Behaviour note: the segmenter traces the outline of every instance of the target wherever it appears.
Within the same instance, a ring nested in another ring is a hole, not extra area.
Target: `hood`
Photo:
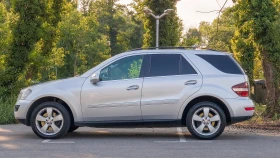
[[[53,86],[57,87],[57,88],[66,86],[72,84],[70,85],[77,84],[82,84],[86,78],[82,77],[73,77],[64,79],[49,81],[36,84],[29,87],[28,88],[32,89],[36,89],[46,87]]]

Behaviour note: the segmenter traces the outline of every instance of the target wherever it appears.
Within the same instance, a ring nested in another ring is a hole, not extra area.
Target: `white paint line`
[[[183,134],[182,128],[181,127],[177,127],[177,133],[179,136],[179,141],[182,142],[186,142],[186,140]]]
[[[177,141],[153,141],[156,143],[212,143],[212,141],[183,141],[185,142]]]
[[[181,143],[183,142],[177,141],[153,141],[156,143]]]
[[[51,140],[49,139],[45,139],[47,140],[43,140],[42,143],[47,143]]]
[[[59,144],[69,144],[74,143],[76,142],[70,141],[52,141],[49,139],[45,139],[47,140],[43,140],[42,143],[46,143]]]

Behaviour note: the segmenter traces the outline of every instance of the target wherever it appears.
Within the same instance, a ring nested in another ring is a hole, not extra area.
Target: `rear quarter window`
[[[201,54],[197,54],[197,56],[198,56],[206,61],[219,70],[225,73],[232,74],[244,74],[240,67],[237,64],[234,60],[233,58],[228,55],[213,55]]]

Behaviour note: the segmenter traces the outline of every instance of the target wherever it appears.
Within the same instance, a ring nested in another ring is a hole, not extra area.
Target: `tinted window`
[[[205,60],[219,70],[225,73],[232,74],[243,74],[243,73],[239,66],[234,61],[230,56],[226,55],[204,55],[204,54],[197,55]]]
[[[100,77],[101,81],[116,80],[126,79],[139,78],[140,75],[143,58],[142,54],[137,56],[133,56],[124,58],[114,62],[111,64],[107,66],[100,71]]]
[[[151,78],[153,76],[165,76],[173,75],[177,75],[181,74],[179,72],[180,55],[178,54],[153,54],[155,55],[151,55],[151,59],[150,74]]]
[[[196,72],[186,59],[182,56],[181,55],[181,60],[182,64],[181,69],[181,74],[198,74]]]

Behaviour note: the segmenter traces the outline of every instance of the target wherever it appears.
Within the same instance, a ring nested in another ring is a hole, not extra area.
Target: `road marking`
[[[212,141],[183,141],[185,142],[179,141],[153,141],[156,143],[212,143]]]
[[[183,134],[182,128],[181,127],[177,127],[177,133],[179,136],[179,141],[182,142],[186,142],[186,140]]]
[[[76,142],[70,141],[52,141],[49,139],[45,139],[47,140],[43,140],[42,143],[49,143],[62,144],[69,144],[74,143]]]

